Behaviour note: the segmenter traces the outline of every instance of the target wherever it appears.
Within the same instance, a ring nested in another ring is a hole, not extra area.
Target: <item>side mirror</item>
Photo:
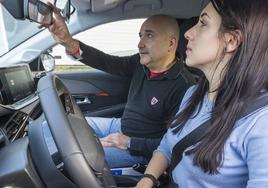
[[[41,54],[40,57],[40,59],[44,68],[46,72],[52,72],[55,68],[55,60],[53,56],[49,54],[48,54],[44,53],[46,54]]]

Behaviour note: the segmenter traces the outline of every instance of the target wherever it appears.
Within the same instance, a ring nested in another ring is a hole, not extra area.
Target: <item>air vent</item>
[[[27,135],[27,123],[29,116],[22,112],[18,111],[14,113],[5,125],[4,128],[5,131],[9,141],[12,142],[16,139],[23,137]]]

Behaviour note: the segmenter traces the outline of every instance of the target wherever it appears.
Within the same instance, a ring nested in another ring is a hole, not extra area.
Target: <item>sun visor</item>
[[[125,1],[126,0],[91,0],[91,8],[92,12],[100,12],[108,10],[113,8],[117,6],[120,2]]]
[[[1,2],[3,5],[14,18],[18,19],[22,19],[26,18],[24,16],[24,0],[1,0]]]
[[[163,5],[162,0],[146,0],[148,1],[140,0],[130,0],[126,2],[124,6],[124,12],[128,12],[133,10],[138,7],[144,7],[148,8],[152,10],[159,10],[161,9]]]

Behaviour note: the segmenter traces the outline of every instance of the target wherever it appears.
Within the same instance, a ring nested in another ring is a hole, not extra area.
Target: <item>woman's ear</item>
[[[226,43],[225,52],[227,53],[231,53],[235,51],[240,45],[242,41],[242,34],[240,30],[233,30],[235,31],[227,32],[224,34],[225,45]]]

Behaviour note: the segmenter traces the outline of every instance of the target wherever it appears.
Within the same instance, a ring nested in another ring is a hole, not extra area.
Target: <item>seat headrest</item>
[[[193,17],[188,19],[183,19],[177,20],[178,24],[179,24],[180,30],[179,42],[176,53],[177,57],[179,57],[184,60],[185,60],[186,56],[186,47],[188,42],[186,38],[184,36],[185,32],[195,25],[198,21],[199,18],[197,17]],[[203,72],[198,69],[192,67],[188,67],[186,64],[186,68],[193,74],[197,81],[202,75],[203,77]]]
[[[185,19],[177,19],[177,20],[180,30],[179,43],[177,49],[177,56],[179,56],[181,58],[185,59],[186,56],[185,51],[186,53],[187,40],[184,36],[185,32],[193,26],[198,22],[198,17],[191,17],[193,18]]]

